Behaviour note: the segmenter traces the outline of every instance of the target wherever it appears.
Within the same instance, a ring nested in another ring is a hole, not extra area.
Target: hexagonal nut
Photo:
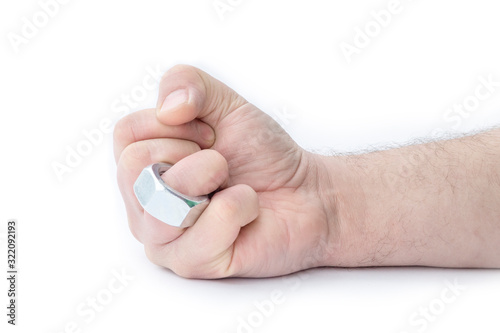
[[[134,184],[134,192],[141,206],[151,215],[161,221],[172,226],[184,228],[193,225],[210,202],[208,196],[187,196],[177,191],[166,184],[160,176],[173,165],[165,163],[155,163],[144,168]]]

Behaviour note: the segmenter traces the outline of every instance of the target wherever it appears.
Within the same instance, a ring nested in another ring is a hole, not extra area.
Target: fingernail
[[[180,89],[171,93],[167,96],[163,102],[161,107],[160,110],[161,113],[167,113],[175,109],[180,105],[183,104],[187,104],[189,101],[189,94],[187,90],[185,89]]]

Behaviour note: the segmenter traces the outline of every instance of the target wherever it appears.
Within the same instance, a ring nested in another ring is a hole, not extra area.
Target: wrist
[[[325,266],[351,267],[383,265],[385,257],[396,250],[398,236],[393,234],[395,231],[384,224],[384,220],[377,215],[379,208],[378,201],[382,200],[383,182],[375,183],[382,179],[380,172],[381,168],[371,160],[374,156],[368,155],[342,156],[321,156],[317,155],[320,171],[320,195],[323,201],[329,232],[323,250],[325,254]]]
[[[322,201],[325,213],[328,233],[322,248],[325,260],[324,266],[352,266],[351,263],[352,248],[351,243],[355,234],[352,230],[354,217],[359,211],[351,210],[352,202],[356,200],[353,195],[354,191],[352,183],[354,183],[352,170],[348,170],[347,165],[346,157],[342,156],[324,156],[316,155],[319,170],[318,175],[318,183],[319,195]]]

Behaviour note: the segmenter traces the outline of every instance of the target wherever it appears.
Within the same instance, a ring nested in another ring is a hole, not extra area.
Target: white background
[[[499,2],[490,0],[462,1],[401,0],[401,11],[348,62],[339,45],[344,42],[352,44],[357,31],[374,19],[369,13],[387,8],[389,1],[296,1],[232,0],[233,7],[220,18],[211,0],[175,1],[74,0],[62,5],[46,23],[36,0],[2,1],[0,7],[1,50],[0,57],[0,175],[1,267],[5,268],[5,225],[8,218],[18,218],[19,242],[18,327],[6,325],[7,280],[0,282],[0,332],[63,332],[75,322],[81,332],[237,332],[242,320],[253,324],[240,332],[420,332],[499,332],[500,274],[498,270],[452,270],[417,268],[343,269],[317,269],[283,279],[203,281],[185,280],[148,262],[141,246],[130,233],[116,183],[111,134],[107,134],[77,166],[59,180],[52,166],[54,162],[65,163],[68,147],[73,150],[86,139],[82,132],[97,129],[102,120],[114,123],[123,114],[114,112],[125,94],[138,93],[149,68],[165,70],[177,63],[195,64],[225,82],[263,110],[280,118],[285,128],[304,148],[348,152],[402,144],[430,136],[437,128],[454,133],[484,128],[500,123],[500,87],[466,117],[446,110],[474,94],[481,75],[500,81]],[[93,317],[76,312],[92,297],[105,297],[114,272],[123,270],[135,278]],[[33,22],[33,15],[43,27],[15,48],[9,39],[15,34],[21,36],[26,20]],[[254,302],[268,302],[274,289],[283,294],[282,301],[264,317]],[[442,309],[441,293],[450,296],[446,283],[456,281],[467,289]],[[125,112],[155,106],[157,92],[155,87]],[[430,306],[440,313],[423,323],[417,311]]]

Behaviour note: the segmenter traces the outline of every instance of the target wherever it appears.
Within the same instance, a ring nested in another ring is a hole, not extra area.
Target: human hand
[[[179,275],[190,278],[220,278],[232,276],[259,277],[277,276],[312,267],[325,265],[329,246],[338,228],[336,217],[324,200],[323,190],[329,186],[321,157],[304,151],[281,128],[275,121],[222,83],[197,68],[181,65],[170,69],[161,81],[157,108],[136,112],[124,118],[116,125],[114,134],[115,156],[118,167],[118,182],[126,207],[130,228],[134,236],[144,245],[146,254],[152,262],[170,269]],[[217,190],[208,206],[194,226],[184,229],[175,228],[156,219],[143,210],[133,192],[133,184],[144,167],[157,162],[176,164],[162,176],[166,183],[182,193],[193,196],[206,194]]]

